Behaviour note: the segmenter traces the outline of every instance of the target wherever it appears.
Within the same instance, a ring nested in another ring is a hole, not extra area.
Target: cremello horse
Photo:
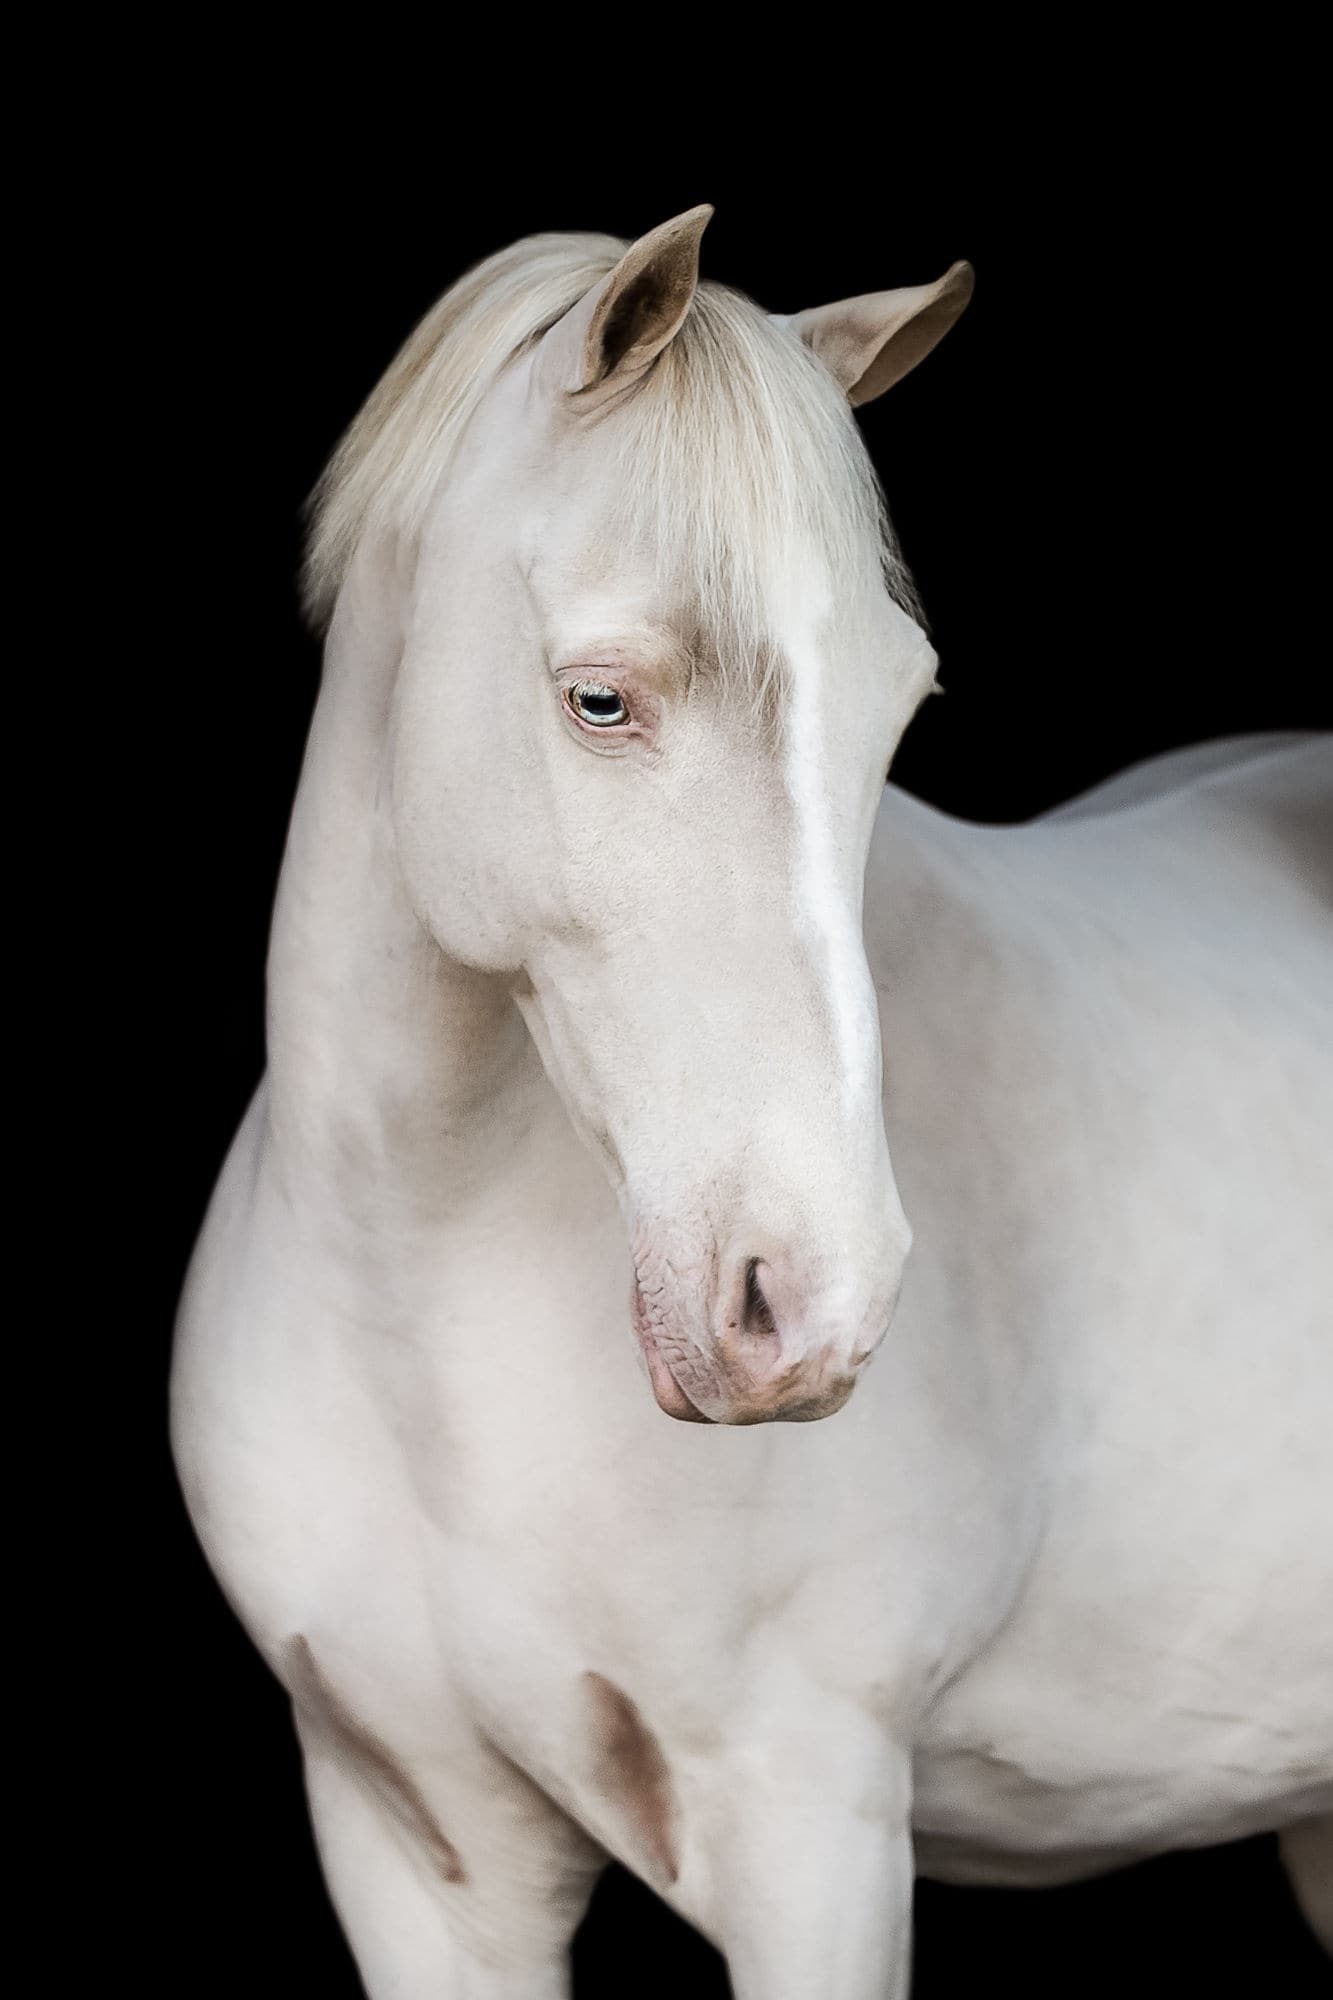
[[[1004,829],[959,823],[884,784],[887,763],[935,671],[849,405],[881,393],[932,348],[968,300],[971,272],[780,319],[697,275],[703,207],[638,240],[538,235],[485,262],[444,296],[388,371],[320,483],[308,575],[312,606],[332,610],[325,669],[277,899],[269,971],[269,1069],[223,1169],[181,1304],[173,1387],[173,1449],[202,1546],[257,1646],[292,1695],[322,1866],[372,2000],[551,2000],[567,1991],[567,1944],[606,1857],[618,1856],[725,1952],[737,2000],[881,2000],[907,1992],[913,1869],[954,1882],[1054,1883],[1162,1850],[1278,1828],[1297,1897],[1333,1945],[1333,1001],[1328,742],[1274,736],[1166,757],[1039,821]]]

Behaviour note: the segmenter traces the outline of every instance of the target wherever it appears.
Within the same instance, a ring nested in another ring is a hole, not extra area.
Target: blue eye
[[[629,719],[629,712],[618,692],[605,684],[592,681],[581,681],[568,690],[566,698],[569,705],[582,722],[594,727],[612,727],[624,725]]]

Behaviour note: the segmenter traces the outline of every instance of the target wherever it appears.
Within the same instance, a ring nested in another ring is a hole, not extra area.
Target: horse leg
[[[1324,1949],[1333,1957],[1333,1814],[1301,1821],[1284,1829],[1279,1834],[1280,1855],[1298,1904]]]
[[[739,1787],[736,1816],[728,1819],[713,1854],[713,1932],[726,1956],[735,2000],[906,2000],[910,1983],[913,1859],[906,1759],[896,1760],[892,1771],[863,1764],[837,1782],[837,1761],[832,1759],[828,1785],[794,1783],[780,1740],[771,1746],[765,1774],[748,1774]]]
[[[419,1793],[395,1796],[378,1769],[366,1766],[340,1743],[302,1731],[307,1792],[315,1837],[329,1894],[371,2000],[568,2000],[568,1945],[606,1858],[552,1804],[498,1760],[490,1789],[474,1781],[451,1796],[449,1837],[423,1814]]]
[[[851,1816],[795,1820],[784,1830],[770,1829],[753,1843],[740,1879],[734,1873],[727,1889],[731,1906],[724,1920],[723,1943],[735,2000],[906,2000],[910,1981],[912,1854],[907,1828],[871,1828]]]

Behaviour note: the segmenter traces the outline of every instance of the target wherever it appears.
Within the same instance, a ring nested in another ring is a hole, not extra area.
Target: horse
[[[226,1596],[291,1701],[319,1861],[370,2000],[553,2000],[569,1991],[568,1946],[601,1869],[618,1858],[723,1952],[737,2000],[902,2000],[910,1983],[913,1879],[1044,1885],[1164,1851],[1275,1831],[1299,1903],[1333,1950],[1333,859],[1329,738],[1238,738],[1170,754],[1021,825],[977,825],[929,808],[885,777],[939,664],[854,414],[930,353],[969,301],[973,271],[781,316],[698,272],[706,204],[635,239],[551,232],[518,241],[470,270],[427,313],[343,437],[311,497],[303,591],[325,660],[275,899],[267,972],[267,1068],[222,1167],[180,1297],[171,1376],[170,1443],[193,1529]]]

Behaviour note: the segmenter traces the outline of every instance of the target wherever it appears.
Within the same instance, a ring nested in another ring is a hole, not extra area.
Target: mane
[[[668,580],[690,579],[716,657],[751,683],[764,681],[772,593],[813,553],[845,593],[874,580],[924,629],[925,617],[896,542],[878,479],[845,395],[815,356],[747,296],[715,282],[701,280],[686,320],[609,428],[618,457],[617,513],[627,536],[641,536]],[[607,235],[546,233],[523,239],[478,264],[448,289],[415,328],[341,439],[304,507],[309,532],[301,582],[304,613],[317,631],[327,624],[354,550],[366,534],[415,535],[473,413],[509,362],[550,327],[618,262],[628,244]]]

